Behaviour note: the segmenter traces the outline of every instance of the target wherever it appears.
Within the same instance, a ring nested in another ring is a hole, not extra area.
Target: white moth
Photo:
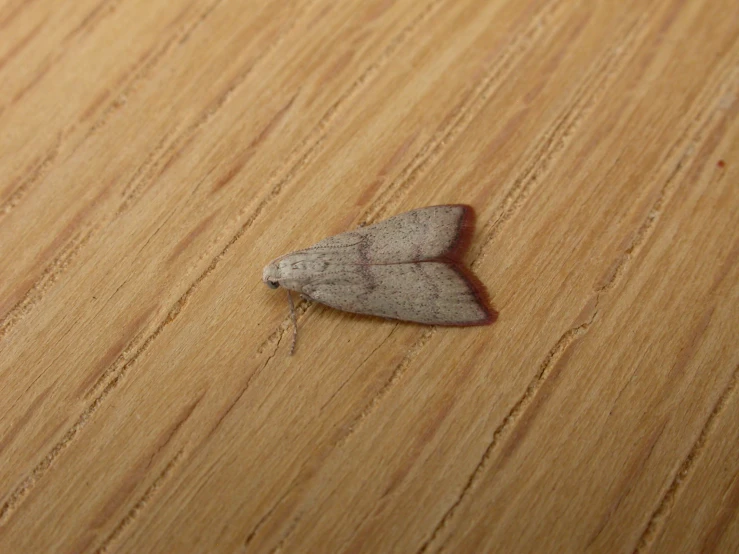
[[[467,326],[491,324],[497,317],[497,312],[489,307],[486,291],[477,278],[463,265],[461,258],[468,246],[474,227],[475,212],[469,205],[441,205],[417,209],[390,218],[381,222],[327,238],[308,248],[292,252],[274,260],[263,269],[263,281],[272,289],[282,286],[287,288],[294,328],[291,354],[294,349],[297,336],[297,328],[290,290],[299,292],[306,298],[344,311],[435,325]]]

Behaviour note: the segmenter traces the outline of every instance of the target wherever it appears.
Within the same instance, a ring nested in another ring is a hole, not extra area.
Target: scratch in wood
[[[351,373],[333,393],[323,404],[320,409],[319,413],[323,412],[327,405],[331,403],[336,396],[353,377],[367,362],[383,346],[398,327],[398,324],[394,324],[390,332],[364,359],[361,363],[359,363]]]
[[[213,435],[243,396],[250,386],[254,378],[266,368],[275,356],[279,348],[279,343],[282,337],[276,343],[275,349],[268,357],[262,367],[253,371],[233,400],[219,417],[216,422],[207,434],[205,439],[209,438]]]
[[[403,359],[394,369],[390,376],[385,382],[377,393],[371,399],[362,411],[353,420],[348,426],[343,434],[336,443],[335,447],[341,448],[371,414],[392,388],[404,375],[407,369],[437,331],[437,327],[432,327],[423,331],[418,340],[412,345]]]
[[[163,470],[152,483],[141,497],[121,521],[116,526],[95,552],[98,554],[108,552],[112,544],[116,542],[127,528],[133,523],[142,511],[152,499],[176,467],[184,455],[185,448],[179,450],[175,456],[170,460]]]
[[[634,549],[634,554],[640,554],[650,547],[660,533],[665,522],[669,516],[675,499],[679,493],[682,486],[691,476],[697,461],[701,455],[709,437],[716,425],[717,420],[723,412],[732,394],[736,389],[739,378],[739,364],[734,370],[728,383],[707,418],[701,430],[697,439],[682,462],[671,483],[660,500],[647,523]]]
[[[574,343],[586,333],[597,317],[599,297],[596,295],[593,309],[589,320],[565,332],[550,350],[542,362],[537,372],[522,395],[510,410],[496,429],[480,460],[476,465],[456,499],[447,510],[428,538],[418,549],[418,554],[425,553],[454,516],[456,511],[471,490],[475,488],[482,476],[486,473],[486,469],[493,452],[502,439],[516,424],[521,416],[531,403],[539,390],[551,372],[556,363]]]

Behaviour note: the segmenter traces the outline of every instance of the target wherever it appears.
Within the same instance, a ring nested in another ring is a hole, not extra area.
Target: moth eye
[[[279,287],[279,283],[274,281],[266,281],[267,286],[272,289],[276,289]]]

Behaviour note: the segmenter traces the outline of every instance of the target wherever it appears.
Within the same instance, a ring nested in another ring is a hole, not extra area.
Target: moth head
[[[263,271],[263,282],[269,287],[273,289],[277,289],[280,285],[280,272],[279,268],[277,264],[273,262],[266,266]]]

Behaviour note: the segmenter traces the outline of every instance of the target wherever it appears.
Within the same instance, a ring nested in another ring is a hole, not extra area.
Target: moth
[[[461,260],[474,231],[475,213],[471,206],[460,204],[432,206],[409,211],[372,225],[362,227],[327,238],[308,248],[289,253],[272,261],[263,269],[263,282],[271,288],[285,287],[287,291],[293,325],[292,355],[297,339],[297,326],[291,289],[306,298],[340,310],[432,325],[455,326],[489,325],[497,319],[497,312],[490,306],[485,288]]]

